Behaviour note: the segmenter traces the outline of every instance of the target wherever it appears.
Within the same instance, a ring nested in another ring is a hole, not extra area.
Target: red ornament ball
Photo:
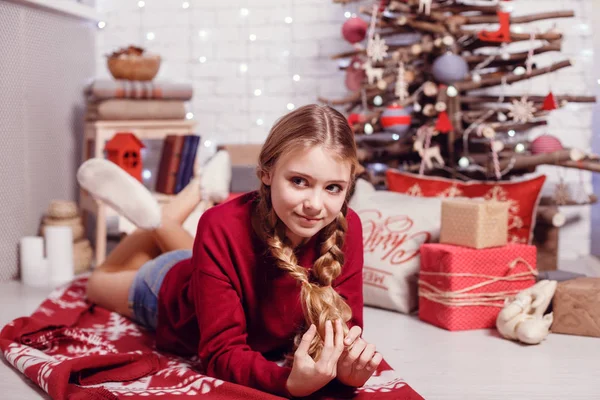
[[[531,146],[531,150],[532,154],[539,154],[555,152],[563,149],[563,146],[559,139],[551,135],[545,134],[538,137],[532,141]]]
[[[362,19],[357,17],[352,17],[345,22],[342,27],[342,34],[345,40],[352,44],[357,43],[365,39],[368,28],[368,23]]]

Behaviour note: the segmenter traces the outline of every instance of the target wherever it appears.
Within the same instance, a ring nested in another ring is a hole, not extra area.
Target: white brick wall
[[[351,46],[341,38],[340,32],[344,10],[357,11],[357,5],[340,6],[329,0],[189,0],[189,9],[182,9],[183,0],[145,0],[145,8],[139,9],[137,0],[97,0],[97,5],[108,25],[98,33],[98,70],[100,75],[108,76],[104,55],[119,47],[134,43],[161,54],[164,59],[158,78],[194,82],[194,99],[191,106],[199,125],[199,133],[214,143],[243,142],[259,142],[264,140],[272,123],[287,111],[288,102],[298,106],[316,101],[317,96],[340,97],[345,94],[344,77],[330,57],[333,53],[349,50]],[[534,80],[513,85],[508,89],[508,93],[521,94],[525,93],[546,94],[551,88],[555,94],[594,95],[597,77],[593,73],[592,16],[592,0],[514,0],[514,16],[542,11],[570,9],[575,11],[576,18],[543,21],[522,25],[523,32],[533,28],[543,31],[552,27],[553,22],[564,33],[563,54],[547,54],[537,59],[541,66],[569,57],[575,66]],[[591,141],[591,105],[572,105],[565,109],[553,112],[548,127],[539,128],[532,132],[532,137],[545,133],[556,135],[567,146],[576,146],[590,151]],[[561,256],[565,259],[590,254],[590,207],[569,208],[568,213],[580,213],[581,221],[561,230]],[[551,166],[539,169],[548,175],[547,191],[551,191],[560,174]],[[580,179],[578,171],[564,171],[565,178],[576,185]],[[586,187],[591,190],[590,173],[582,175]],[[240,8],[248,8],[248,16],[241,16]],[[247,73],[240,72],[240,64],[247,64]],[[146,38],[147,32],[154,32],[154,41]],[[294,73],[301,76],[299,83],[292,80]],[[254,89],[262,89],[262,95],[254,96]],[[249,41],[250,34],[258,36],[256,41]],[[291,25],[285,22],[286,16],[293,19]],[[200,63],[199,57],[206,57],[206,62]]]

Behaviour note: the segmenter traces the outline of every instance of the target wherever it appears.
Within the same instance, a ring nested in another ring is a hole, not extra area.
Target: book
[[[167,194],[174,194],[175,192],[179,166],[180,165],[185,136],[179,135],[167,135],[164,140],[158,171],[158,175],[155,190],[160,193]]]
[[[186,135],[184,143],[181,158],[178,170],[175,191],[175,193],[179,193],[190,181],[193,177],[195,161],[197,153],[200,136],[196,135]]]

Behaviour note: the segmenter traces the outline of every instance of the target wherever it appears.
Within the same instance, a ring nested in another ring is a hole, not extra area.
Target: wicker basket
[[[160,56],[147,56],[127,55],[115,56],[107,57],[107,65],[110,72],[115,79],[131,80],[136,81],[148,81],[153,79],[157,74],[160,68],[161,60]]]

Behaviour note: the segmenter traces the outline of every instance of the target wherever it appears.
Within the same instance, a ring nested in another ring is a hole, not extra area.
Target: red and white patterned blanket
[[[186,359],[156,351],[153,333],[144,330],[130,320],[118,314],[90,304],[84,300],[86,278],[80,278],[54,291],[30,317],[19,318],[6,325],[0,333],[0,349],[8,362],[34,382],[53,399],[138,399],[159,396],[164,399],[197,397],[204,400],[223,399],[278,399],[278,397],[246,387],[206,376],[198,372],[202,370],[197,359]],[[350,390],[331,385],[311,398],[322,399],[423,399],[384,362],[377,372],[362,388]]]

